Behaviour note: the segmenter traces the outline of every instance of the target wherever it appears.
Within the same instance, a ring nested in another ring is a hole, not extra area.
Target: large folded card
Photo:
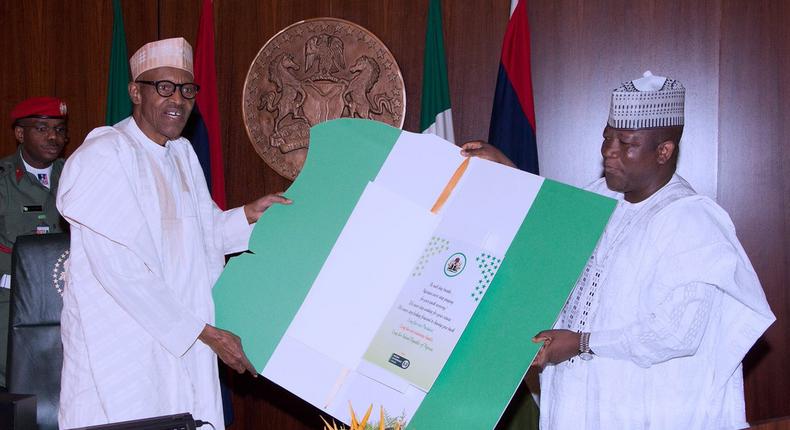
[[[232,259],[214,289],[218,326],[241,335],[247,354],[261,374],[341,421],[350,422],[348,402],[360,409],[382,404],[389,417],[400,417],[413,429],[462,428],[477,429],[494,428],[539,348],[530,339],[538,330],[550,328],[592,251],[615,205],[613,200],[482,159],[461,157],[459,148],[435,136],[409,133],[372,121],[340,119],[312,127],[308,157],[300,175],[287,193],[295,203],[271,208],[254,227],[249,253]]]

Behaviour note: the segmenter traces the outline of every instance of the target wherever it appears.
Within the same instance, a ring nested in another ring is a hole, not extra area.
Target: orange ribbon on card
[[[468,166],[471,157],[467,157],[458,167],[438,198],[431,209],[432,214],[437,214],[441,209],[460,180]]]

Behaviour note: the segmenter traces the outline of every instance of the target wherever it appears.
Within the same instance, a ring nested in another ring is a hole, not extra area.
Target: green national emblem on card
[[[466,265],[466,256],[462,253],[453,253],[448,259],[445,264],[444,273],[449,277],[454,277],[460,274],[464,269]]]

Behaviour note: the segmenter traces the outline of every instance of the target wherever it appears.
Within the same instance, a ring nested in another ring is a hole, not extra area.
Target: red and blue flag
[[[512,10],[504,38],[489,133],[489,142],[500,150],[515,163],[518,168],[535,174],[539,173],[536,137],[535,116],[531,78],[530,53],[530,42],[527,9],[527,0],[513,0],[515,6]]]
[[[216,204],[222,209],[226,209],[226,201],[224,171],[220,130],[220,121],[218,105],[218,96],[216,80],[213,11],[212,0],[203,0],[199,24],[194,64],[194,79],[200,88],[192,114],[184,134],[191,142],[199,160],[212,196]]]

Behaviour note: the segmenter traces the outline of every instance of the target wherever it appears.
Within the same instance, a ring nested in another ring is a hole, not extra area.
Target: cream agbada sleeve
[[[737,242],[732,225],[719,208],[707,200],[696,197],[675,202],[657,214],[648,230],[648,242],[653,245],[647,252],[653,255],[651,273],[643,279],[641,304],[637,319],[629,325],[611,330],[593,331],[590,337],[590,346],[594,353],[604,357],[631,361],[643,368],[672,359],[695,354],[706,331],[719,329],[709,326],[712,314],[719,312],[723,298],[729,295],[729,300],[740,302],[745,313],[752,313],[767,320],[770,315],[759,283],[744,252]],[[751,276],[735,276],[740,272],[750,272]],[[744,292],[740,298],[738,291]]]
[[[117,133],[110,128],[96,130],[71,157],[62,174],[57,200],[58,209],[72,226],[72,235],[79,235],[93,274],[110,297],[159,343],[175,356],[182,356],[196,340],[206,322],[198,318],[175,297],[165,285],[154,241],[160,238],[150,230],[136,193],[134,173],[137,167],[133,157],[119,157],[117,153],[124,149],[108,142],[105,133]],[[121,165],[121,159],[130,160],[131,165]]]
[[[195,193],[198,200],[197,205],[200,211],[207,211],[206,218],[211,218],[211,230],[212,244],[214,252],[224,256],[225,255],[249,250],[249,240],[255,224],[249,224],[243,206],[223,211],[216,205],[208,191],[208,187],[205,181],[205,177],[196,154],[188,141],[184,140],[179,150],[183,152],[185,157],[188,161],[188,169],[196,187]]]

